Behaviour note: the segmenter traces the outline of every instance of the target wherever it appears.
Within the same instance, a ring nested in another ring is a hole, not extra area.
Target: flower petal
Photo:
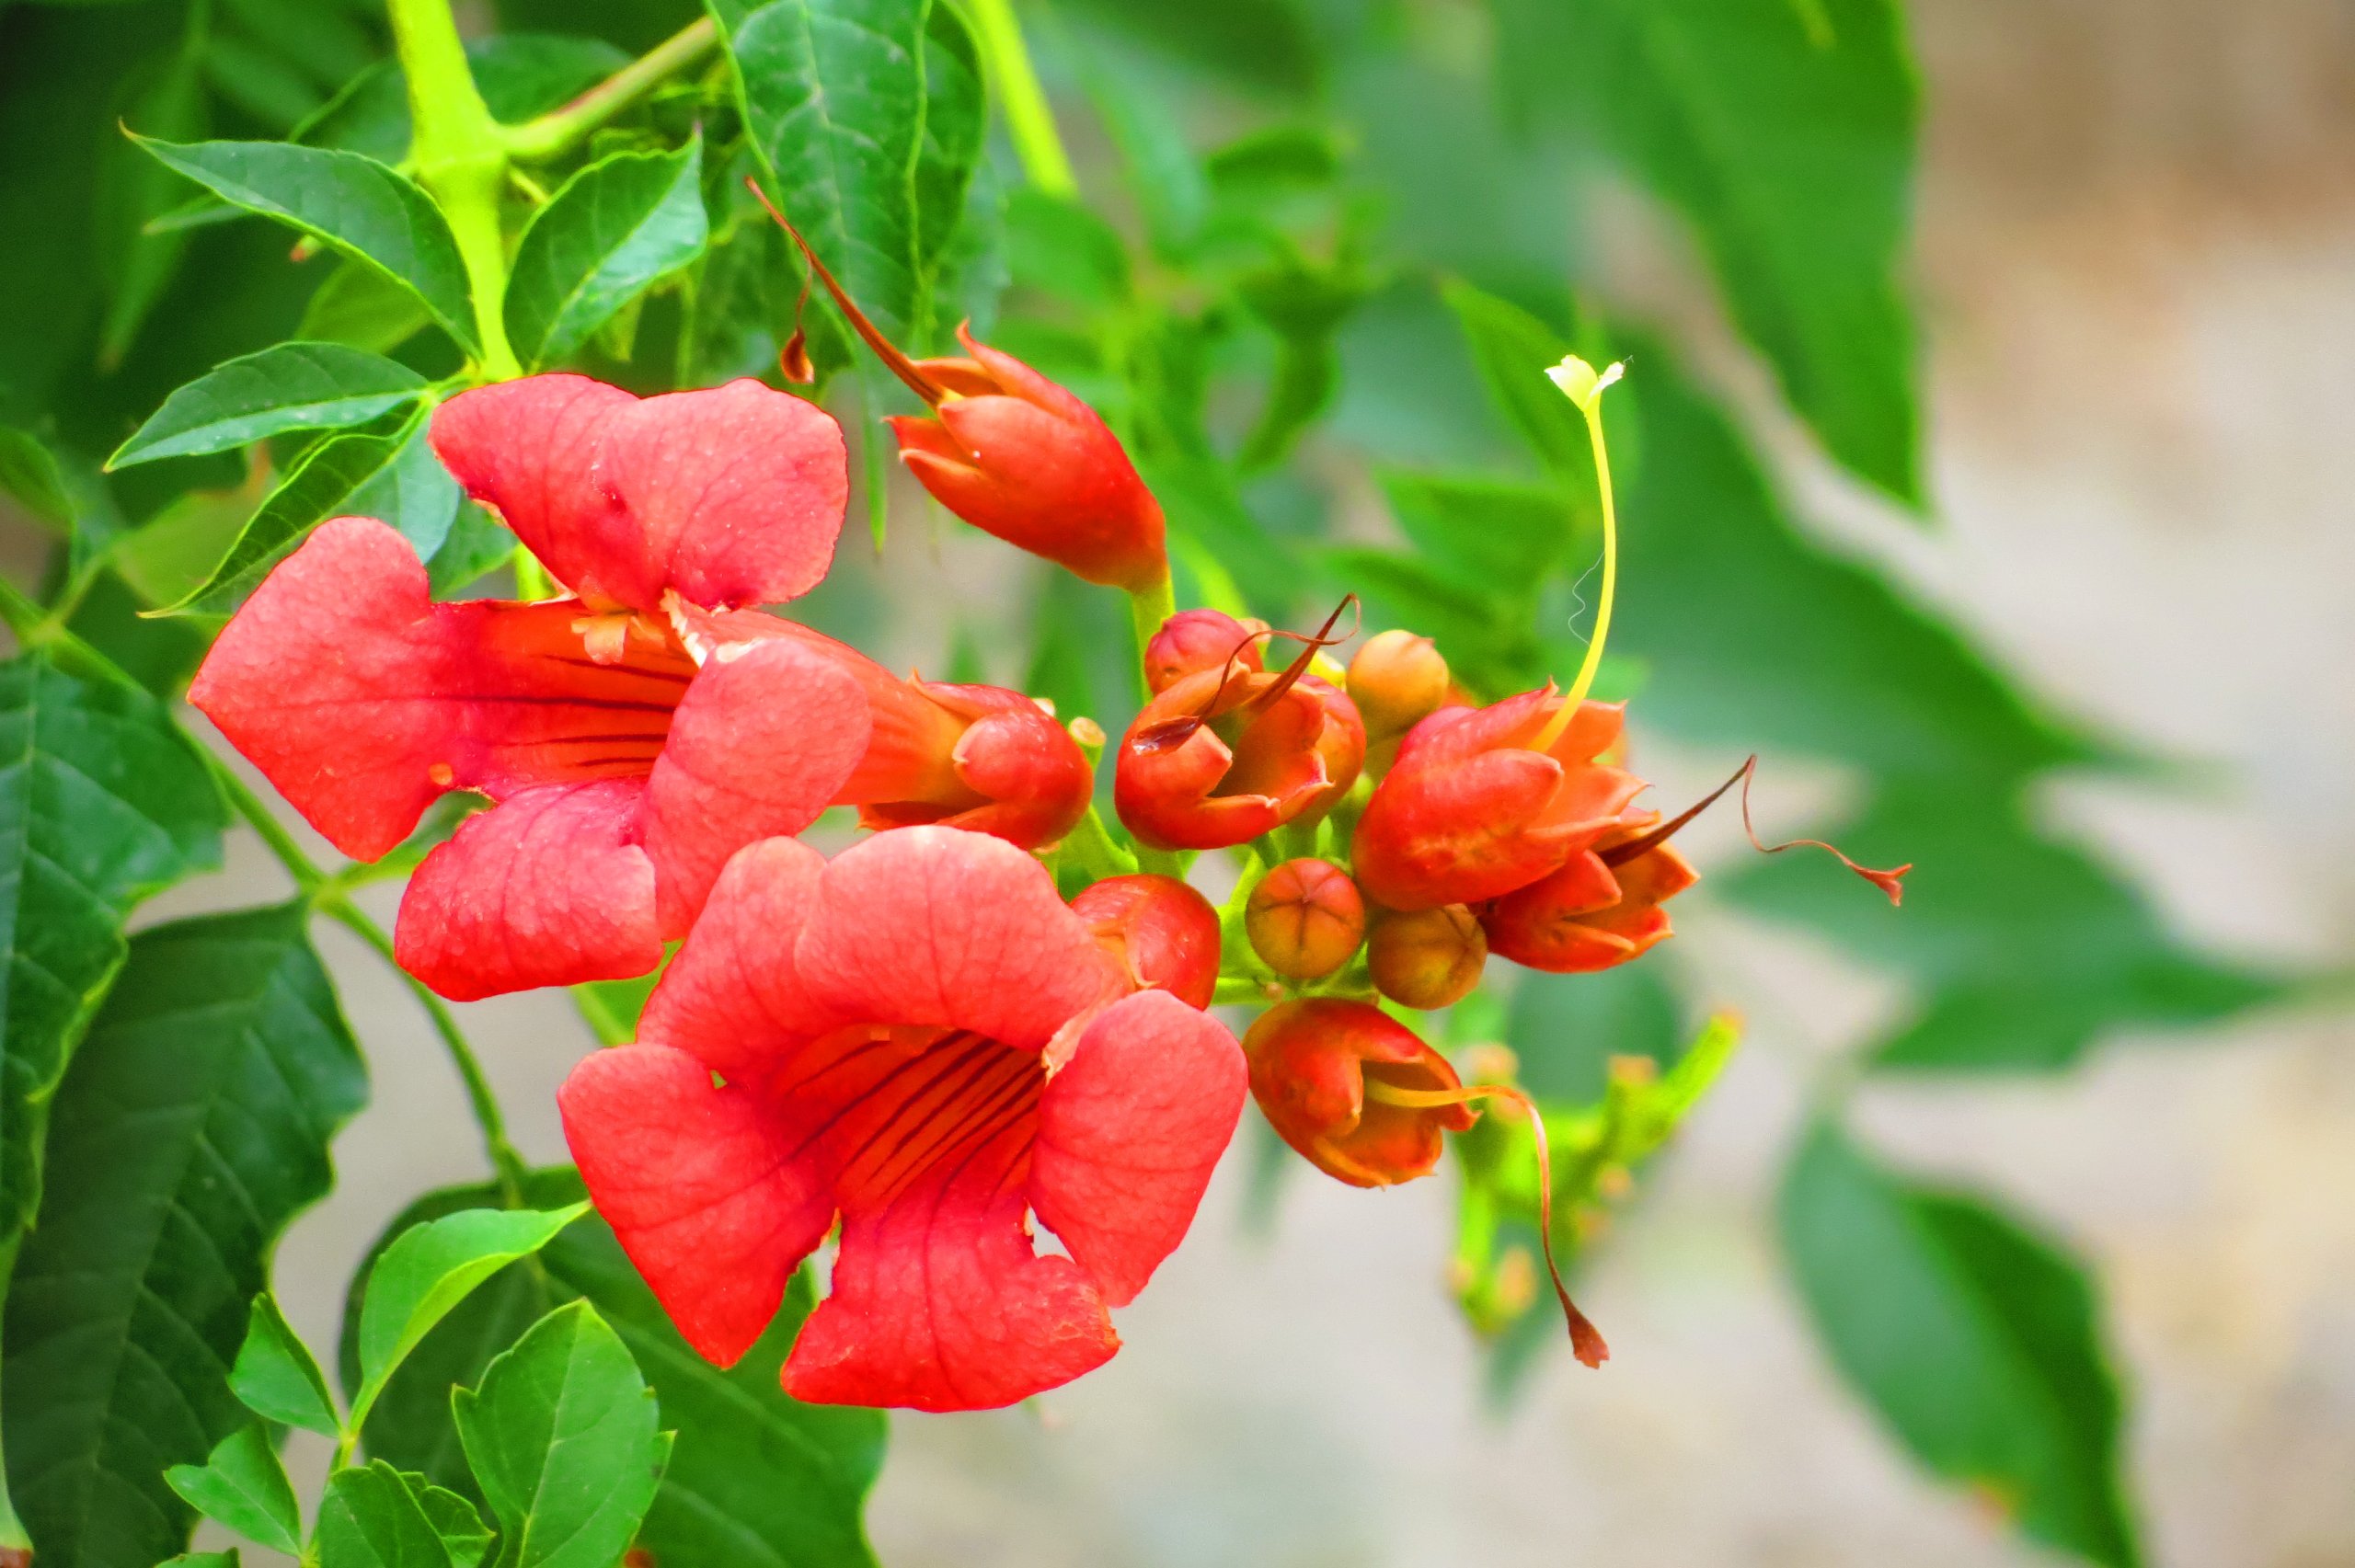
[[[1104,1364],[1119,1347],[1101,1298],[1084,1272],[1068,1258],[1036,1255],[1026,1230],[1018,1172],[1029,1128],[1010,1128],[951,1180],[931,1182],[873,1211],[846,1214],[829,1297],[808,1320],[783,1371],[784,1388],[793,1397],[813,1402],[898,1406],[936,1411],[997,1408],[1056,1386]]]
[[[798,945],[798,967],[814,995],[849,1018],[965,1028],[1021,1049],[1040,1049],[1072,1018],[1120,994],[1125,986],[1117,966],[1058,896],[1050,875],[1031,856],[995,838],[948,828],[915,827],[888,831],[846,851],[829,864],[820,883],[819,911]]]
[[[639,1039],[684,1049],[734,1083],[759,1083],[806,1040],[844,1022],[809,999],[792,962],[796,943],[815,903],[817,882],[825,862],[816,851],[790,838],[764,840],[737,852],[723,870],[692,932],[657,986],[640,1018]]]
[[[659,598],[638,598],[644,568],[638,531],[593,477],[598,441],[611,420],[639,400],[623,389],[575,374],[546,374],[475,388],[445,402],[434,413],[429,435],[434,451],[472,498],[492,508],[556,578],[591,601],[653,610]]]
[[[1216,1021],[1162,990],[1134,993],[1086,1027],[1069,1063],[1050,1080],[1042,1101],[1029,1185],[1032,1207],[1093,1277],[1109,1305],[1120,1306],[1132,1299],[1189,1229],[1218,1160],[1234,1135],[1248,1084],[1245,1059],[1233,1036]]]
[[[663,940],[657,921],[654,864],[634,841],[643,785],[633,780],[530,789],[463,824],[453,840],[431,852],[414,873],[403,899],[395,933],[396,956],[403,967],[444,997],[465,1001],[530,988],[642,976],[661,964]]]
[[[798,833],[820,816],[867,750],[870,726],[867,701],[856,681],[821,656],[787,639],[723,647],[700,672],[681,703],[649,781],[644,842],[657,867],[663,929],[683,936],[731,853],[757,839]]]
[[[726,1367],[742,1356],[773,1320],[793,1273],[831,1227],[834,1206],[823,1185],[793,1156],[785,1133],[752,1091],[713,1086],[708,1070],[694,1056],[657,1046],[631,1046],[596,1052],[577,1066],[557,1096],[569,1144],[597,1207],[684,1338],[706,1359]]]
[[[597,482],[627,513],[639,534],[638,606],[652,609],[666,586],[701,607],[783,602],[807,592],[825,576],[847,507],[847,462],[841,428],[813,404],[744,378],[723,386],[650,397],[618,414],[603,432],[596,466]]]

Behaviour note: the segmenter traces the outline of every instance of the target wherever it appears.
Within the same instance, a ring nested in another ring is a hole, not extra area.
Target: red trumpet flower
[[[1354,832],[1354,874],[1371,899],[1394,910],[1416,910],[1496,898],[1547,876],[1616,825],[1645,782],[1599,760],[1620,744],[1621,705],[1588,702],[1566,716],[1561,697],[1549,690],[1522,693],[1482,709],[1443,708],[1408,732],[1393,767],[1376,788]]]
[[[494,507],[574,596],[545,603],[431,603],[425,571],[408,543],[381,521],[350,517],[325,523],[267,578],[224,629],[192,684],[190,698],[331,843],[362,861],[383,856],[442,792],[473,789],[499,803],[428,856],[408,887],[395,939],[401,963],[441,993],[462,1000],[534,986],[644,974],[684,931],[728,855],[746,841],[806,827],[866,749],[868,720],[856,682],[786,641],[708,665],[692,658],[661,612],[666,606],[748,604],[793,599],[823,577],[844,514],[848,476],[840,429],[810,404],[752,383],[645,399],[581,377],[553,374],[469,391],[442,406],[431,429],[436,451],[474,497]]]
[[[842,1219],[830,1296],[807,1321],[782,1372],[786,1391],[805,1401],[950,1410],[1004,1406],[1093,1369],[1119,1348],[1106,1309],[1131,1301],[1185,1232],[1242,1107],[1246,1072],[1232,1036],[1206,1014],[1159,990],[1136,990],[1032,858],[982,835],[925,826],[876,837],[828,863],[797,841],[775,839],[739,852],[645,1012],[639,1044],[596,1053],[578,1066],[558,1096],[567,1135],[591,1195],[685,1339],[711,1361],[729,1365],[766,1329],[797,1267]],[[1028,1230],[1031,1214],[1057,1233],[1069,1256],[1038,1255]]]
[[[1013,357],[977,342],[964,325],[957,333],[966,356],[913,361],[889,341],[858,307],[784,215],[750,179],[746,182],[792,239],[854,329],[893,373],[927,405],[929,414],[890,418],[906,467],[953,514],[1009,544],[1058,563],[1086,580],[1139,593],[1155,589],[1168,579],[1163,513],[1116,437],[1086,402]]]
[[[1072,900],[1072,906],[1139,989],[1162,989],[1198,1008],[1208,1008],[1213,999],[1220,967],[1222,936],[1217,911],[1203,896],[1183,882],[1168,876],[1144,874],[1115,876],[1092,884]]]
[[[1057,841],[1085,815],[1093,789],[1093,768],[1073,737],[1031,698],[1002,688],[901,679],[857,650],[798,624],[756,612],[709,613],[682,610],[675,618],[686,645],[700,658],[726,661],[767,642],[784,639],[816,654],[856,682],[867,701],[870,727],[866,750],[832,795],[832,804],[859,807],[861,826],[878,830],[934,823],[985,832],[1028,849]]]
[[[1245,668],[1240,658],[1253,634],[1247,633],[1226,661],[1178,678],[1155,695],[1128,728],[1115,763],[1115,807],[1121,820],[1143,843],[1157,849],[1213,849],[1246,842],[1283,824],[1329,809],[1356,780],[1365,751],[1364,727],[1354,704],[1338,688],[1304,672],[1326,634],[1321,632],[1286,670],[1274,673]]]

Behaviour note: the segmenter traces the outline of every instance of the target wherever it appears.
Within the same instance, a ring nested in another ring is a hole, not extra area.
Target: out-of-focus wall
[[[1938,527],[1915,530],[1836,486],[1804,482],[1830,525],[1893,556],[2054,701],[2177,755],[2223,764],[2211,780],[2169,793],[2070,787],[2051,805],[2144,881],[2188,932],[2242,951],[2346,962],[2355,931],[2355,11],[2332,0],[1915,0],[1931,113],[1922,218]],[[1573,1562],[1693,1568],[1980,1568],[2037,1561],[1967,1502],[1924,1483],[1829,1378],[1776,1269],[1765,1206],[1810,1067],[1873,1027],[1887,992],[1821,949],[1697,910],[1684,925],[1713,992],[1750,1014],[1745,1054],[1595,1268],[1588,1300],[1617,1354],[1599,1376],[1556,1357],[1508,1420],[1480,1413],[1472,1352],[1439,1287],[1451,1199],[1442,1182],[1372,1196],[1304,1175],[1289,1185],[1272,1235],[1242,1233],[1238,1171],[1223,1172],[1191,1240],[1120,1323],[1130,1347],[1105,1371],[1014,1413],[898,1420],[873,1531],[893,1568],[1511,1568]],[[2263,1018],[2199,1037],[2120,1040],[2068,1079],[1873,1092],[1864,1124],[1900,1160],[1986,1183],[2045,1219],[2097,1261],[2135,1395],[2129,1448],[2156,1562],[2190,1568],[2318,1568],[2355,1555],[2355,1030],[2342,1014]],[[479,1168],[461,1098],[405,994],[333,932],[324,935],[375,1063],[375,1102],[337,1148],[345,1185],[288,1238],[280,1268],[303,1330],[331,1342],[340,1282],[373,1232],[414,1193]],[[550,1093],[587,1039],[562,1000],[534,996],[466,1009],[532,1155],[561,1157]],[[929,542],[920,526],[895,535],[894,578],[943,596],[998,570],[988,545]],[[220,882],[178,892],[158,914],[249,895],[275,872],[247,853]],[[1626,240],[1631,278],[1657,277],[1656,234],[1637,223]],[[1696,314],[1672,270],[1652,302],[1662,315]],[[1755,369],[1727,350],[1712,362],[1735,385],[1757,386]],[[1662,758],[1671,796],[1706,771]]]

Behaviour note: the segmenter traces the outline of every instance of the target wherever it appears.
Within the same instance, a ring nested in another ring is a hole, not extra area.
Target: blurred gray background
[[[1936,530],[1921,531],[1793,461],[1787,476],[1824,526],[1895,563],[2056,705],[2217,769],[2189,789],[2062,788],[2047,807],[2151,890],[2180,930],[2222,950],[2333,966],[2355,946],[2355,8],[2339,0],[1915,0],[1930,117],[1918,269],[1928,318]],[[1286,1186],[1271,1234],[1245,1234],[1240,1160],[1230,1158],[1189,1242],[1120,1323],[1128,1346],[1109,1368],[1017,1412],[900,1418],[870,1521],[892,1568],[1410,1568],[1452,1563],[1959,1568],[2039,1561],[1971,1500],[1924,1482],[1829,1376],[1774,1260],[1767,1200],[1809,1076],[1888,1016],[1888,986],[1821,947],[1711,910],[1703,893],[1678,907],[1686,957],[1752,1027],[1737,1065],[1600,1252],[1583,1295],[1616,1351],[1601,1375],[1553,1356],[1509,1418],[1483,1412],[1474,1349],[1442,1292],[1453,1201],[1443,1178],[1384,1195],[1352,1192],[1304,1172]],[[1862,1125],[1908,1168],[1964,1174],[2010,1197],[2085,1251],[2106,1278],[2112,1342],[2131,1374],[2129,1455],[2156,1562],[2183,1568],[2321,1568],[2355,1563],[2355,1022],[2317,1007],[2199,1036],[2118,1038],[2071,1077],[1873,1089]],[[457,1086],[410,1001],[356,944],[322,931],[374,1068],[374,1102],[336,1146],[343,1185],[287,1239],[277,1274],[300,1329],[332,1344],[342,1281],[376,1230],[416,1193],[483,1169]],[[530,1156],[562,1158],[551,1092],[590,1040],[561,996],[465,1008]],[[1772,426],[1763,377],[1716,325],[1674,235],[1631,204],[1611,253],[1624,292],[1719,348],[1708,366]],[[883,568],[900,593],[974,601],[1016,592],[1002,549],[959,539],[909,508]],[[147,921],[266,893],[276,868],[241,841],[225,874],[151,907]],[[1671,800],[1713,781],[1723,761],[1648,750],[1641,759]],[[1761,797],[1779,819],[1837,798],[1840,781],[1781,773]],[[1707,861],[1734,853],[1730,818],[1695,830]],[[946,662],[922,643],[898,647],[899,662]]]

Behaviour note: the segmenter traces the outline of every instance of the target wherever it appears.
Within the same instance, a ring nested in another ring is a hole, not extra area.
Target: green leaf
[[[1916,1458],[1935,1473],[1995,1503],[2029,1537],[2113,1568],[2134,1568],[2142,1555],[2119,1482],[2120,1396],[2102,1341],[2097,1301],[2083,1269],[2060,1248],[1977,1197],[1913,1185],[1878,1165],[1828,1122],[1814,1127],[1787,1173],[1780,1197],[1781,1233],[1798,1286],[1833,1364]]]
[[[98,226],[111,241],[102,246],[107,302],[99,334],[98,360],[108,370],[120,364],[137,339],[155,306],[175,278],[190,240],[185,230],[153,231],[148,226],[178,205],[186,189],[168,172],[118,138],[109,138],[100,163]],[[210,107],[201,78],[207,29],[199,21],[188,28],[181,47],[122,114],[121,125],[139,133],[181,142],[200,141],[211,132]]]
[[[293,1554],[301,1548],[301,1523],[294,1492],[265,1428],[258,1425],[246,1425],[215,1446],[204,1466],[180,1465],[166,1470],[165,1480],[173,1491],[200,1513],[269,1548]]]
[[[271,1249],[292,1218],[330,1188],[329,1138],[365,1099],[365,1070],[304,931],[307,909],[293,905],[194,919],[144,932],[56,1095],[48,1155],[52,1176],[6,1304],[5,1418],[10,1489],[49,1568],[136,1568],[185,1547],[190,1514],[161,1480],[167,1465],[194,1462],[251,1419],[227,1383]]]
[[[861,1504],[880,1466],[887,1426],[879,1411],[801,1404],[784,1394],[778,1383],[782,1361],[814,1302],[808,1273],[798,1276],[775,1323],[741,1362],[725,1371],[703,1360],[678,1334],[602,1220],[592,1214],[551,1242],[534,1262],[511,1265],[475,1292],[426,1337],[390,1380],[363,1433],[368,1452],[462,1490],[473,1485],[457,1437],[448,1390],[478,1381],[488,1363],[551,1308],[585,1297],[617,1333],[659,1397],[665,1422],[679,1428],[675,1450],[638,1540],[661,1563],[725,1563],[733,1568],[873,1568],[860,1520]],[[393,1234],[435,1214],[497,1199],[493,1190],[480,1186],[428,1195],[392,1224]],[[569,1170],[540,1173],[526,1190],[531,1202],[552,1205],[580,1195],[579,1180]],[[352,1304],[345,1316],[344,1379],[357,1380],[359,1308]]]
[[[628,1045],[637,1039],[638,1020],[662,971],[659,970],[645,976],[625,980],[581,982],[569,988],[574,1005],[603,1046]]]
[[[1005,223],[1009,268],[1014,282],[1092,309],[1124,304],[1132,296],[1132,279],[1126,248],[1116,230],[1084,204],[1023,186],[1008,193]]]
[[[169,701],[177,698],[209,649],[212,629],[199,618],[147,619],[143,612],[148,606],[112,571],[99,569],[66,624],[67,631],[109,659],[152,695]]]
[[[379,1459],[364,1467],[345,1469],[332,1475],[318,1512],[316,1542],[321,1568],[459,1568],[459,1562],[423,1503],[422,1487]]]
[[[718,6],[752,144],[784,210],[856,302],[890,337],[905,338],[921,324],[925,266],[914,181],[926,105],[923,64],[928,0],[774,0],[748,11],[733,5]]]
[[[1666,1067],[1683,1047],[1680,1009],[1657,964],[1623,965],[1593,975],[1552,975],[1529,970],[1515,976],[1506,1034],[1522,1069],[1520,1080],[1532,1094],[1552,1104],[1588,1104],[1603,1099],[1612,1057],[1642,1056]]]
[[[511,125],[558,108],[628,63],[631,56],[605,41],[592,38],[543,33],[504,31],[466,42],[467,63],[492,118]],[[330,102],[297,129],[291,139],[311,145],[363,153],[386,164],[397,164],[408,155],[412,133],[407,82],[397,58],[389,58],[351,78]]]
[[[159,160],[236,205],[279,219],[378,271],[412,292],[438,322],[469,352],[478,351],[466,275],[450,226],[429,197],[407,178],[363,155],[264,142],[212,142],[182,145],[134,137]]]
[[[1899,279],[1904,266],[1913,199],[1917,90],[1900,6],[1891,0],[1695,0],[1668,7],[1637,0],[1495,0],[1501,77],[1527,104],[1582,109],[1603,143],[1687,221],[1716,271],[1737,322],[1772,362],[1792,404],[1840,462],[1904,502],[1922,504],[1913,323]]]
[[[377,354],[335,343],[297,341],[280,344],[224,364],[178,390],[109,460],[109,470],[164,458],[227,451],[289,430],[339,428],[365,423],[419,396],[426,379],[406,366]]]
[[[0,493],[10,497],[36,521],[63,535],[71,531],[76,511],[56,461],[46,445],[28,431],[0,426]]]
[[[370,1274],[360,1325],[360,1387],[353,1396],[354,1421],[361,1421],[391,1371],[436,1323],[474,1288],[508,1264],[533,1253],[588,1210],[584,1202],[551,1211],[479,1209],[454,1214],[414,1228],[389,1246]]]
[[[374,518],[393,525],[410,544],[421,559],[431,562],[451,533],[463,496],[461,487],[429,442],[431,411],[429,407],[408,421],[400,434],[401,445],[380,469],[353,487],[337,507],[338,514]]]
[[[955,319],[938,310],[937,284],[960,225],[982,221],[967,201],[984,147],[988,108],[978,41],[961,11],[948,0],[934,0],[925,20],[921,68],[924,90],[923,136],[913,170],[915,254],[923,282],[928,320],[922,325],[925,338],[937,337]]]
[[[230,548],[199,587],[167,609],[172,612],[229,613],[238,607],[277,563],[293,551],[321,521],[355,511],[355,498],[368,493],[377,505],[400,501],[413,495],[436,506],[446,495],[450,511],[431,510],[445,536],[455,507],[454,495],[422,480],[413,486],[401,481],[399,469],[416,459],[409,449],[422,443],[423,416],[388,436],[342,431],[318,443],[302,456],[251,516]],[[398,515],[382,520],[401,527]]]
[[[2135,889],[2082,851],[2028,822],[2016,797],[1927,778],[1883,784],[1863,815],[1832,836],[1869,864],[1920,863],[1901,917],[1856,894],[1852,877],[1820,856],[1781,855],[1739,873],[1727,889],[1740,904],[1772,918],[1803,922],[1918,982],[1924,1000],[1878,1050],[1876,1066],[1926,1070],[2054,1070],[2068,1068],[2105,1035],[2122,1026],[2181,1026],[2206,1023],[2283,994],[2285,978],[2250,971],[2186,950]]]
[[[519,243],[505,306],[507,327],[516,351],[528,369],[568,358],[633,298],[659,279],[691,263],[706,246],[708,226],[700,189],[702,143],[699,135],[675,153],[617,154],[576,173],[534,216]]]
[[[264,1291],[254,1298],[247,1333],[230,1374],[230,1388],[247,1407],[271,1421],[334,1436],[341,1428],[325,1378],[309,1350],[287,1322],[273,1296]]]
[[[235,1548],[224,1551],[183,1553],[166,1560],[158,1568],[241,1568],[239,1552]]]
[[[473,1503],[459,1494],[425,1482],[423,1477],[403,1471],[403,1478],[450,1556],[454,1568],[474,1568],[485,1558],[494,1539],[492,1531],[483,1522]]]
[[[484,509],[471,502],[462,502],[442,544],[427,563],[431,590],[437,601],[454,598],[487,574],[512,558],[518,546],[515,536]]]
[[[1559,489],[1471,475],[1416,473],[1392,469],[1375,475],[1395,519],[1423,558],[1467,584],[1532,585],[1578,560],[1583,563],[1600,547],[1596,518],[1573,507]]]
[[[70,1054],[125,955],[121,922],[138,902],[187,876],[219,864],[222,808],[205,768],[155,699],[83,669],[71,653],[41,650],[0,664],[0,949],[8,955],[6,988],[0,999],[0,1238],[13,1237],[29,1222],[41,1199],[43,1118]]]
[[[472,1468],[501,1529],[503,1568],[609,1568],[629,1545],[652,1501],[672,1446],[672,1435],[658,1431],[658,1404],[622,1341],[588,1303],[580,1300],[554,1310],[487,1369],[478,1391],[460,1390],[454,1394],[454,1419]]]
[[[1443,300],[1455,315],[1492,400],[1560,486],[1566,498],[1599,528],[1594,469],[1589,436],[1580,413],[1543,372],[1577,347],[1550,326],[1512,303],[1454,281],[1442,287]],[[1621,468],[1629,467],[1627,452],[1616,453]]]
[[[432,315],[416,294],[371,266],[344,259],[310,295],[295,335],[303,339],[331,342],[380,354],[390,353],[432,324]]]

